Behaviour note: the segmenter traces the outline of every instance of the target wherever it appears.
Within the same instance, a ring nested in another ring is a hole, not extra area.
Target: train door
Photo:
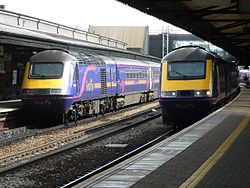
[[[225,83],[225,95],[227,98],[230,94],[230,87],[229,82],[230,84],[229,75],[229,71],[228,66],[225,66],[224,69]]]
[[[108,83],[109,87],[107,88],[109,88],[108,93],[110,95],[115,95],[116,93],[116,75],[117,77],[116,72],[116,67],[115,65],[111,65],[107,68],[108,78]]]
[[[219,71],[218,76],[218,81],[220,89],[220,94],[221,94],[220,98],[224,98],[226,95],[226,82],[225,67],[221,64],[219,64],[218,69],[219,69],[218,73]]]
[[[218,66],[216,62],[214,62],[213,65],[213,71],[212,69],[213,73],[212,71],[213,78],[212,85],[213,85],[212,90],[213,95],[218,97],[220,94],[220,85],[219,80],[218,76],[219,78],[219,73]]]
[[[149,90],[153,89],[152,88],[152,68],[150,66],[149,71]]]
[[[121,69],[118,68],[118,66],[116,66],[116,76],[117,80],[116,78],[117,83],[116,90],[116,94],[121,94],[123,91],[124,93],[124,89],[122,89],[122,74],[120,73],[122,73]]]
[[[73,91],[74,90],[76,95],[78,95],[80,91],[79,80],[79,69],[78,64],[72,64],[73,68],[73,73],[74,71],[73,76],[73,85],[72,83],[73,87]]]

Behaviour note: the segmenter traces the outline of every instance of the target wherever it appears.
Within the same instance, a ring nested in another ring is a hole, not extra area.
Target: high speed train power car
[[[173,122],[175,125],[188,123],[197,120],[211,112],[220,104],[239,90],[238,73],[237,68],[233,63],[229,62],[210,52],[202,48],[198,47],[187,46],[176,49],[167,55],[162,59],[160,84],[159,101],[163,111],[162,116],[165,123]]]
[[[160,63],[123,58],[113,57],[82,52],[78,52],[57,50],[45,50],[32,56],[26,66],[22,88],[22,101],[26,110],[31,113],[48,114],[62,114],[64,122],[71,120],[75,120],[79,117],[92,115],[118,109],[130,104],[149,101],[158,97],[158,92],[160,68]]]

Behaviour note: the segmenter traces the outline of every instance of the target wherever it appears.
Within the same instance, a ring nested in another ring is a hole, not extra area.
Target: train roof
[[[57,50],[45,50],[38,53],[37,53],[30,58],[30,61],[33,62],[55,62],[72,61],[76,61],[77,59],[73,56],[65,51]]]
[[[107,64],[114,64],[114,62],[119,65],[123,65],[124,64],[128,65],[145,66],[152,66],[159,67],[160,65],[159,63],[151,62],[152,61],[147,61],[132,59],[120,57],[114,57],[110,56],[102,55],[86,52],[69,51],[58,49],[49,49],[51,50],[46,50],[38,53],[34,55],[30,58],[31,62],[55,62],[74,61],[78,61],[80,65],[81,64],[88,65],[100,65],[104,66]]]
[[[69,53],[75,57],[76,57],[79,63],[79,64],[90,65],[106,65],[105,61],[101,58],[95,54],[82,52],[74,52],[70,51]]]
[[[51,49],[49,50],[45,50],[34,55],[30,58],[30,61],[33,62],[58,62],[73,61],[77,61],[81,64],[90,65],[106,65],[106,64],[103,59],[100,58],[93,54],[87,53],[77,52],[73,51],[69,51],[58,49]]]
[[[114,64],[114,62],[118,65],[123,65],[127,64],[125,65],[138,66],[143,66],[160,67],[160,63],[156,63],[152,61],[143,60],[139,60],[126,58],[121,57],[105,56],[102,55],[98,57],[102,58],[106,63],[107,64]]]
[[[185,47],[181,47],[174,50],[164,57],[163,60],[175,61],[192,60],[203,60],[209,58],[215,59],[216,57],[217,59],[216,54],[214,54],[208,51],[203,48],[196,46],[183,46]]]

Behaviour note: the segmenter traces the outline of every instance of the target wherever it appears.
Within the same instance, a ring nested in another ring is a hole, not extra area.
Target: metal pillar
[[[162,57],[163,57],[169,53],[169,26],[167,26],[167,28],[162,30]]]

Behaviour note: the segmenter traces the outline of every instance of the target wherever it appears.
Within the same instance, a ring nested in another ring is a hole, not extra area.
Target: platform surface
[[[14,100],[4,101],[0,101],[0,114],[3,113],[7,113],[20,110],[22,109],[22,103],[20,99],[18,100]]]
[[[215,112],[207,117],[159,143],[145,151],[100,174],[81,184],[75,187],[132,187],[136,188],[179,187],[250,187],[250,89],[243,89],[239,97],[231,103]]]

